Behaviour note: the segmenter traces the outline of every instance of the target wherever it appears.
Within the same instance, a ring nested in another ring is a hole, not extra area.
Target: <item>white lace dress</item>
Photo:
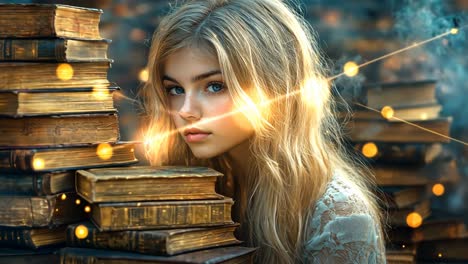
[[[385,252],[381,252],[378,245],[381,238],[378,231],[379,225],[369,213],[368,208],[353,188],[351,184],[346,184],[345,180],[340,177],[339,174],[335,174],[326,191],[322,197],[317,201],[314,213],[310,221],[311,229],[310,238],[305,245],[305,250],[304,263],[338,263],[342,264],[349,263],[386,263],[385,258]]]

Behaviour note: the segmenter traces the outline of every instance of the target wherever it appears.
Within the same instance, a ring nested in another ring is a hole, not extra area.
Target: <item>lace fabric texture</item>
[[[310,221],[310,238],[305,245],[305,250],[304,263],[338,263],[342,264],[349,263],[386,263],[385,254],[379,247],[379,243],[382,238],[379,235],[379,225],[370,214],[365,202],[361,199],[359,194],[353,189],[352,184],[348,184],[336,174],[329,184],[323,196],[317,201],[314,213]]]

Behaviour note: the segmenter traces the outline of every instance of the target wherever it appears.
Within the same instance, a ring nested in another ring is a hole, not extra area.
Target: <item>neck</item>
[[[229,151],[227,156],[232,168],[233,175],[238,178],[239,177],[244,177],[248,172],[251,161],[252,156],[249,147],[251,143],[251,139],[247,139]]]

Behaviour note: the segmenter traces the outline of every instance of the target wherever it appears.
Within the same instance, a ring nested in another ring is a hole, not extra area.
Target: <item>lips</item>
[[[201,130],[196,128],[192,128],[184,130],[184,134],[185,138],[188,143],[193,143],[202,141],[212,134],[211,133],[206,131]]]

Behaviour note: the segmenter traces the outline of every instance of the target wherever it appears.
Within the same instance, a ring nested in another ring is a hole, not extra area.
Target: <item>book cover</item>
[[[213,169],[202,167],[170,166],[151,167],[149,166],[139,166],[137,167],[111,168],[104,168],[84,170],[77,171],[76,182],[76,188],[78,193],[85,199],[91,203],[102,202],[121,202],[140,201],[163,200],[184,200],[207,199],[223,199],[224,197],[216,193],[215,188],[216,179],[223,175]]]
[[[55,194],[65,192],[75,191],[75,171],[55,171],[57,172],[42,173],[22,172],[24,173],[14,172],[6,172],[0,173],[0,195],[10,195],[33,196],[42,196]]]

